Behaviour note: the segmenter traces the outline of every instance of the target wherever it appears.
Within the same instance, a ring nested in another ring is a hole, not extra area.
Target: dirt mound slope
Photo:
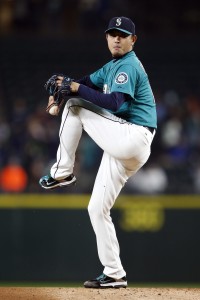
[[[74,288],[56,287],[58,288],[38,287],[0,287],[0,299],[3,300],[69,300],[138,300],[193,300],[200,300],[200,289],[188,288],[138,288],[104,289],[96,289]]]

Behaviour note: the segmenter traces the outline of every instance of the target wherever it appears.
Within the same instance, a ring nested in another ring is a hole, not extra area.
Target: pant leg
[[[116,199],[127,180],[132,174],[136,173],[145,161],[141,163],[136,160],[132,159],[129,163],[118,160],[106,153],[104,153],[102,160],[95,182],[92,194],[88,208],[88,210],[91,222],[96,235],[97,246],[99,258],[104,268],[104,274],[117,279],[121,278],[126,275],[126,273],[122,265],[120,258],[120,249],[115,230],[115,228],[110,215],[110,211],[115,202]],[[146,155],[146,160],[148,157],[148,152]],[[126,168],[126,164],[128,165],[128,169]]]
[[[57,161],[52,167],[50,172],[52,177],[58,179],[62,179],[73,172],[75,158],[75,154],[82,132],[83,128],[99,147],[112,156],[119,159],[124,159],[125,162],[134,156],[140,162],[143,158],[145,148],[149,149],[152,139],[152,134],[141,126],[131,124],[111,114],[105,110],[89,102],[79,98],[71,98],[66,104],[63,112],[60,130],[60,144],[57,153]]]
[[[50,171],[51,176],[56,179],[60,179],[64,178],[73,173],[74,164],[75,160],[75,155],[78,144],[82,134],[82,125],[81,121],[78,116],[71,111],[66,104],[63,111],[60,129],[59,134],[60,143],[57,152],[57,159]]]
[[[153,135],[146,129],[142,126],[137,125],[129,123],[126,121],[93,104],[80,98],[71,98],[67,103],[68,109],[73,112],[75,117],[79,118],[82,124],[83,128],[98,146],[103,150],[115,158],[120,159],[125,161],[130,159],[134,157],[139,161],[143,160],[143,156],[145,156],[147,150],[149,151],[150,146],[153,139]]]

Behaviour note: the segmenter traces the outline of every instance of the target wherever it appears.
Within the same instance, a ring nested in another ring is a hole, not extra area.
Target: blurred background
[[[111,58],[106,44],[104,32],[111,17],[124,15],[129,17],[135,22],[138,39],[135,48],[136,53],[143,63],[148,73],[157,104],[158,120],[158,130],[152,148],[152,154],[150,160],[134,179],[129,181],[123,192],[128,193],[200,193],[200,79],[199,75],[200,61],[199,57],[200,49],[199,33],[200,27],[200,6],[198,1],[192,0],[188,2],[176,1],[168,1],[165,5],[161,1],[99,0],[0,0],[0,101],[1,105],[0,116],[0,161],[1,175],[0,188],[2,193],[10,191],[34,192],[43,192],[38,184],[38,179],[49,171],[50,167],[55,160],[58,142],[58,133],[60,122],[60,117],[52,117],[46,114],[45,109],[48,97],[44,89],[44,84],[51,75],[57,72],[63,73],[77,79],[98,69]],[[84,135],[77,153],[75,171],[78,181],[76,192],[85,193],[90,192],[98,168],[102,153],[88,136]],[[19,172],[18,181],[10,183],[12,175]]]
[[[107,46],[104,32],[110,19],[114,16],[127,16],[135,22],[138,39],[134,49],[147,71],[157,104],[158,128],[152,147],[152,153],[148,162],[127,184],[121,194],[134,198],[129,210],[120,207],[113,215],[118,230],[127,269],[134,257],[135,273],[129,277],[134,281],[146,281],[195,281],[200,280],[198,258],[200,247],[200,241],[194,233],[199,231],[200,225],[199,199],[195,200],[189,196],[198,197],[200,190],[200,47],[200,1],[116,0],[0,0],[0,163],[1,223],[0,234],[2,243],[0,280],[14,280],[18,279],[43,280],[51,279],[82,280],[84,273],[76,273],[73,262],[73,251],[77,251],[77,242],[82,239],[82,253],[86,257],[96,257],[95,242],[87,215],[83,214],[79,200],[80,210],[62,210],[68,206],[62,203],[54,213],[47,206],[53,194],[58,204],[57,196],[86,195],[91,193],[95,178],[101,158],[102,152],[87,135],[83,134],[77,153],[74,173],[78,182],[76,187],[52,192],[47,200],[47,193],[40,188],[38,181],[41,176],[48,174],[49,169],[55,160],[58,143],[58,134],[61,116],[55,117],[48,115],[45,111],[48,99],[44,86],[47,79],[55,73],[63,73],[77,79],[96,70],[111,59]],[[93,272],[98,265],[97,261],[88,268],[88,261],[83,261],[82,256],[76,256],[79,265],[83,264],[82,269]],[[30,201],[39,207],[37,193],[44,202],[45,210],[31,210]],[[138,204],[134,199],[141,195],[143,197],[151,195],[150,199],[159,199],[152,203],[145,198]],[[70,250],[62,239],[63,235],[67,235],[74,247]],[[171,266],[178,262],[176,270],[171,273]],[[133,248],[129,247],[130,239],[136,244]],[[188,255],[194,258],[186,263]],[[164,201],[156,196],[168,197]],[[72,273],[66,274],[67,267]],[[9,260],[10,269],[6,272]],[[66,257],[67,250],[72,253]],[[6,198],[8,194],[14,198]],[[147,254],[144,249],[150,249]],[[87,237],[83,237],[87,230]],[[79,222],[73,223],[78,218]]]

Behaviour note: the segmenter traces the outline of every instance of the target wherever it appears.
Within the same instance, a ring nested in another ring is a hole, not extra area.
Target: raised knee
[[[70,107],[78,105],[77,100],[77,98],[70,98],[67,102],[67,107],[70,108]]]
[[[70,98],[67,102],[65,107],[69,112],[69,110],[73,112],[74,114],[78,114],[78,113],[81,108],[81,107],[80,103],[79,98]]]
[[[84,99],[80,98],[70,98],[67,102],[67,106],[68,108],[73,107],[85,107],[86,103],[86,101]]]

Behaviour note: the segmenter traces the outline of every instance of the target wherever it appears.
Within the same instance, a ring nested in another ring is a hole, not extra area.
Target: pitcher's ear
[[[134,34],[132,37],[133,44],[136,42],[137,38],[136,34],[135,36]]]

